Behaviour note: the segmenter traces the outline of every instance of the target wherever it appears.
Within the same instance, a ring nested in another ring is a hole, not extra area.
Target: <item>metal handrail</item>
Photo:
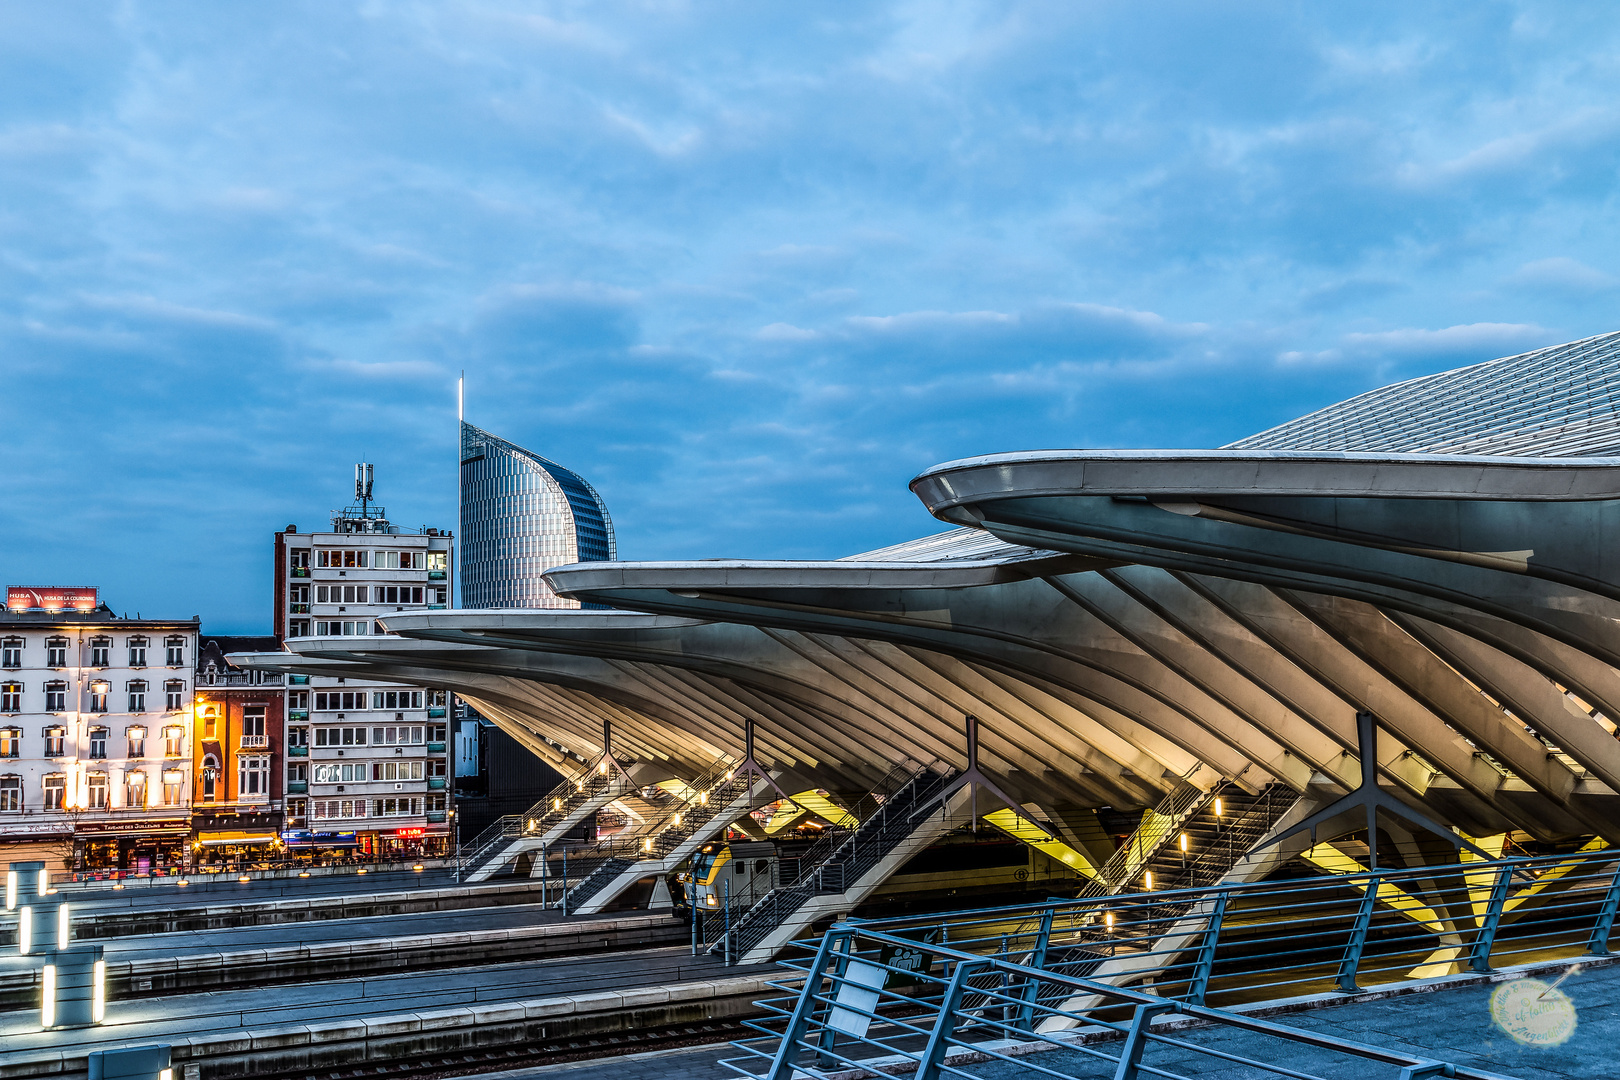
[[[727,1069],[750,1080],[789,1080],[797,1075],[822,1080],[851,1069],[881,1074],[914,1070],[918,1080],[937,1080],[944,1073],[967,1076],[950,1058],[966,1054],[970,1061],[1004,1062],[1059,1078],[1112,1074],[1118,1080],[1138,1080],[1142,1073],[1173,1077],[1144,1060],[1158,1046],[1212,1060],[1223,1068],[1232,1064],[1295,1080],[1311,1078],[1276,1062],[1290,1055],[1280,1046],[1255,1059],[1215,1046],[1194,1042],[1154,1028],[1157,1018],[1175,1016],[1296,1046],[1315,1048],[1401,1068],[1405,1077],[1445,1075],[1470,1080],[1505,1080],[1499,1074],[1305,1030],[993,956],[886,932],[867,924],[842,924],[829,930],[808,962],[802,987],[773,984],[791,996],[761,1003],[771,1015],[766,1020],[743,1022],[760,1036],[733,1043],[742,1056],[720,1061]],[[1030,1056],[1055,1049],[1069,1053],[1038,1058]]]

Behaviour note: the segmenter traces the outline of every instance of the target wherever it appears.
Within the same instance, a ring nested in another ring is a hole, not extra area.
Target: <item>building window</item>
[[[203,728],[202,737],[206,739],[213,739],[217,737],[217,707],[210,703],[204,703],[201,708],[201,718],[203,722]]]
[[[363,691],[349,691],[335,692],[318,692],[314,694],[316,711],[345,711],[365,710],[367,706],[367,693]]]
[[[185,781],[185,773],[181,770],[166,770],[162,773],[164,805],[171,807],[182,805],[182,801]]]
[[[269,757],[265,755],[246,755],[238,758],[239,772],[238,796],[243,798],[268,795],[269,789]]]
[[[166,639],[166,665],[170,667],[179,667],[184,665],[185,640],[183,637],[173,636]]]
[[[11,713],[16,713],[21,711],[22,684],[14,682],[0,684],[0,712]]]
[[[88,756],[92,759],[105,759],[107,755],[107,744],[109,732],[109,728],[97,726],[89,729],[89,751]]]
[[[127,683],[128,703],[128,713],[142,713],[146,711],[146,695],[148,684],[143,680],[134,680]]]
[[[375,586],[375,602],[390,604],[424,604],[424,589],[420,586]]]
[[[314,783],[353,783],[366,782],[369,778],[369,768],[366,763],[325,764],[316,764],[314,768]]]
[[[61,810],[65,807],[66,785],[66,774],[50,774],[43,777],[42,783],[44,806],[45,810]]]
[[[417,709],[423,708],[423,691],[372,691],[372,708],[392,710]]]
[[[179,680],[172,680],[165,683],[165,706],[167,711],[172,712],[181,711],[184,707],[183,701],[184,693],[184,682]]]
[[[428,703],[429,707],[440,708],[446,707],[447,697],[447,692],[443,690],[435,690],[429,692],[429,696]]]
[[[164,757],[170,759],[177,759],[182,757],[183,728],[179,726],[167,726],[163,729],[164,743]]]
[[[9,727],[0,729],[0,758],[16,758],[20,757],[22,734],[21,728]]]
[[[47,666],[53,668],[65,668],[67,664],[67,640],[63,638],[52,638],[47,640],[46,646],[47,650]]]
[[[127,747],[126,758],[145,758],[145,741],[147,730],[144,726],[132,726],[126,729]]]
[[[295,619],[288,622],[288,637],[306,637],[311,635],[311,622],[307,619]]]
[[[360,620],[336,621],[325,621],[317,620],[315,624],[315,636],[343,636],[366,635],[372,633],[372,622],[368,619]]]
[[[125,795],[124,804],[127,809],[142,809],[146,807],[146,774],[140,770],[132,770],[125,773]]]
[[[331,746],[365,746],[367,729],[363,727],[342,727],[340,728],[315,728],[316,747]]]
[[[363,818],[367,816],[368,800],[362,799],[316,799],[310,801],[311,818],[315,820],[332,819]]]
[[[88,772],[86,776],[86,808],[104,810],[108,808],[109,802],[109,781],[107,772]]]
[[[218,760],[212,753],[204,756],[201,772],[202,796],[203,801],[210,802],[215,801],[219,777]]]
[[[372,730],[372,745],[424,745],[424,727],[403,725],[401,726],[373,727]]]
[[[22,808],[22,778],[17,775],[11,774],[0,777],[0,812],[20,812]]]
[[[146,664],[146,658],[148,639],[141,637],[131,637],[128,645],[129,667],[134,668],[144,668]]]
[[[309,778],[309,767],[307,763],[289,763],[287,766],[287,780],[293,782],[307,782]]]
[[[420,780],[424,778],[424,762],[420,760],[414,761],[397,761],[373,762],[371,768],[372,772],[371,779],[375,781],[399,781]]]
[[[91,667],[105,668],[110,666],[110,651],[111,641],[107,638],[97,638],[92,640],[90,644],[91,656]]]
[[[434,598],[432,602],[441,606],[446,606],[448,602],[448,587],[436,587],[431,590]]]
[[[447,797],[442,794],[437,795],[428,795],[426,802],[426,809],[429,811],[445,811],[447,807]]]
[[[45,744],[45,757],[61,758],[65,756],[65,728],[61,726],[51,726],[43,729]]]
[[[106,713],[108,709],[108,700],[111,686],[103,680],[91,683],[89,697],[89,711],[93,713]]]
[[[316,585],[315,603],[336,603],[341,604],[369,602],[370,587],[363,585]],[[378,587],[378,602],[381,602],[382,588]],[[307,599],[307,586],[304,592]]]
[[[370,554],[368,550],[327,550],[317,551],[317,568],[367,568]]]
[[[22,657],[23,641],[19,638],[6,638],[0,645],[0,667],[11,669],[20,668],[22,664]]]
[[[61,681],[53,681],[45,684],[46,702],[46,712],[62,713],[66,711],[66,683]]]
[[[422,812],[423,799],[419,798],[389,798],[373,800],[373,816],[381,817],[398,816],[419,816]]]
[[[305,818],[307,813],[307,801],[303,799],[289,799],[287,802],[287,812],[290,817],[295,820],[300,820]]]
[[[268,748],[268,742],[265,726],[266,707],[262,705],[245,706],[243,710],[241,747],[245,749]]]
[[[309,727],[298,726],[287,728],[287,742],[289,746],[304,747],[309,747]]]

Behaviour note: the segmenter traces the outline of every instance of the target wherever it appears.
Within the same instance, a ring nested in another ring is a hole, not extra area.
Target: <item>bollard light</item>
[[[112,887],[114,891],[118,891],[124,889],[125,886],[122,880],[115,880],[115,881]]]
[[[423,872],[424,868],[423,864],[419,863],[412,866],[413,871],[419,873]]]
[[[189,881],[185,878],[181,878],[177,883],[177,887],[186,887],[189,885]]]
[[[250,883],[250,877],[246,874],[241,874],[238,878],[238,883]]]
[[[311,876],[308,870],[303,870],[297,875],[301,878],[307,878]]]
[[[42,982],[41,1019],[42,1027],[88,1026],[103,1023],[105,1016],[105,963],[100,945],[86,948],[54,950],[46,954]]]
[[[358,875],[363,875],[368,872],[367,868],[361,867],[357,872]]]

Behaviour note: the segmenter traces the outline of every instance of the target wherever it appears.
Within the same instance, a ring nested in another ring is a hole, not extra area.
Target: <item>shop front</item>
[[[137,876],[181,873],[185,864],[190,825],[183,817],[132,821],[82,823],[75,834],[79,867],[92,873],[113,872]]]
[[[200,814],[194,819],[191,856],[194,868],[200,871],[252,868],[256,866],[266,866],[285,861],[286,849],[280,834],[279,813],[251,812]]]
[[[283,830],[281,838],[289,854],[297,861],[319,863],[335,860],[349,860],[360,854],[360,838],[354,830],[325,831],[302,829]]]

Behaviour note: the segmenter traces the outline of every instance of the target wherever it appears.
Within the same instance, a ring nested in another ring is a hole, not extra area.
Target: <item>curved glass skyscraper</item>
[[[461,601],[466,608],[579,608],[579,602],[556,596],[541,578],[545,570],[567,563],[612,560],[617,556],[612,522],[605,504],[591,485],[574,472],[465,422],[461,425]]]

